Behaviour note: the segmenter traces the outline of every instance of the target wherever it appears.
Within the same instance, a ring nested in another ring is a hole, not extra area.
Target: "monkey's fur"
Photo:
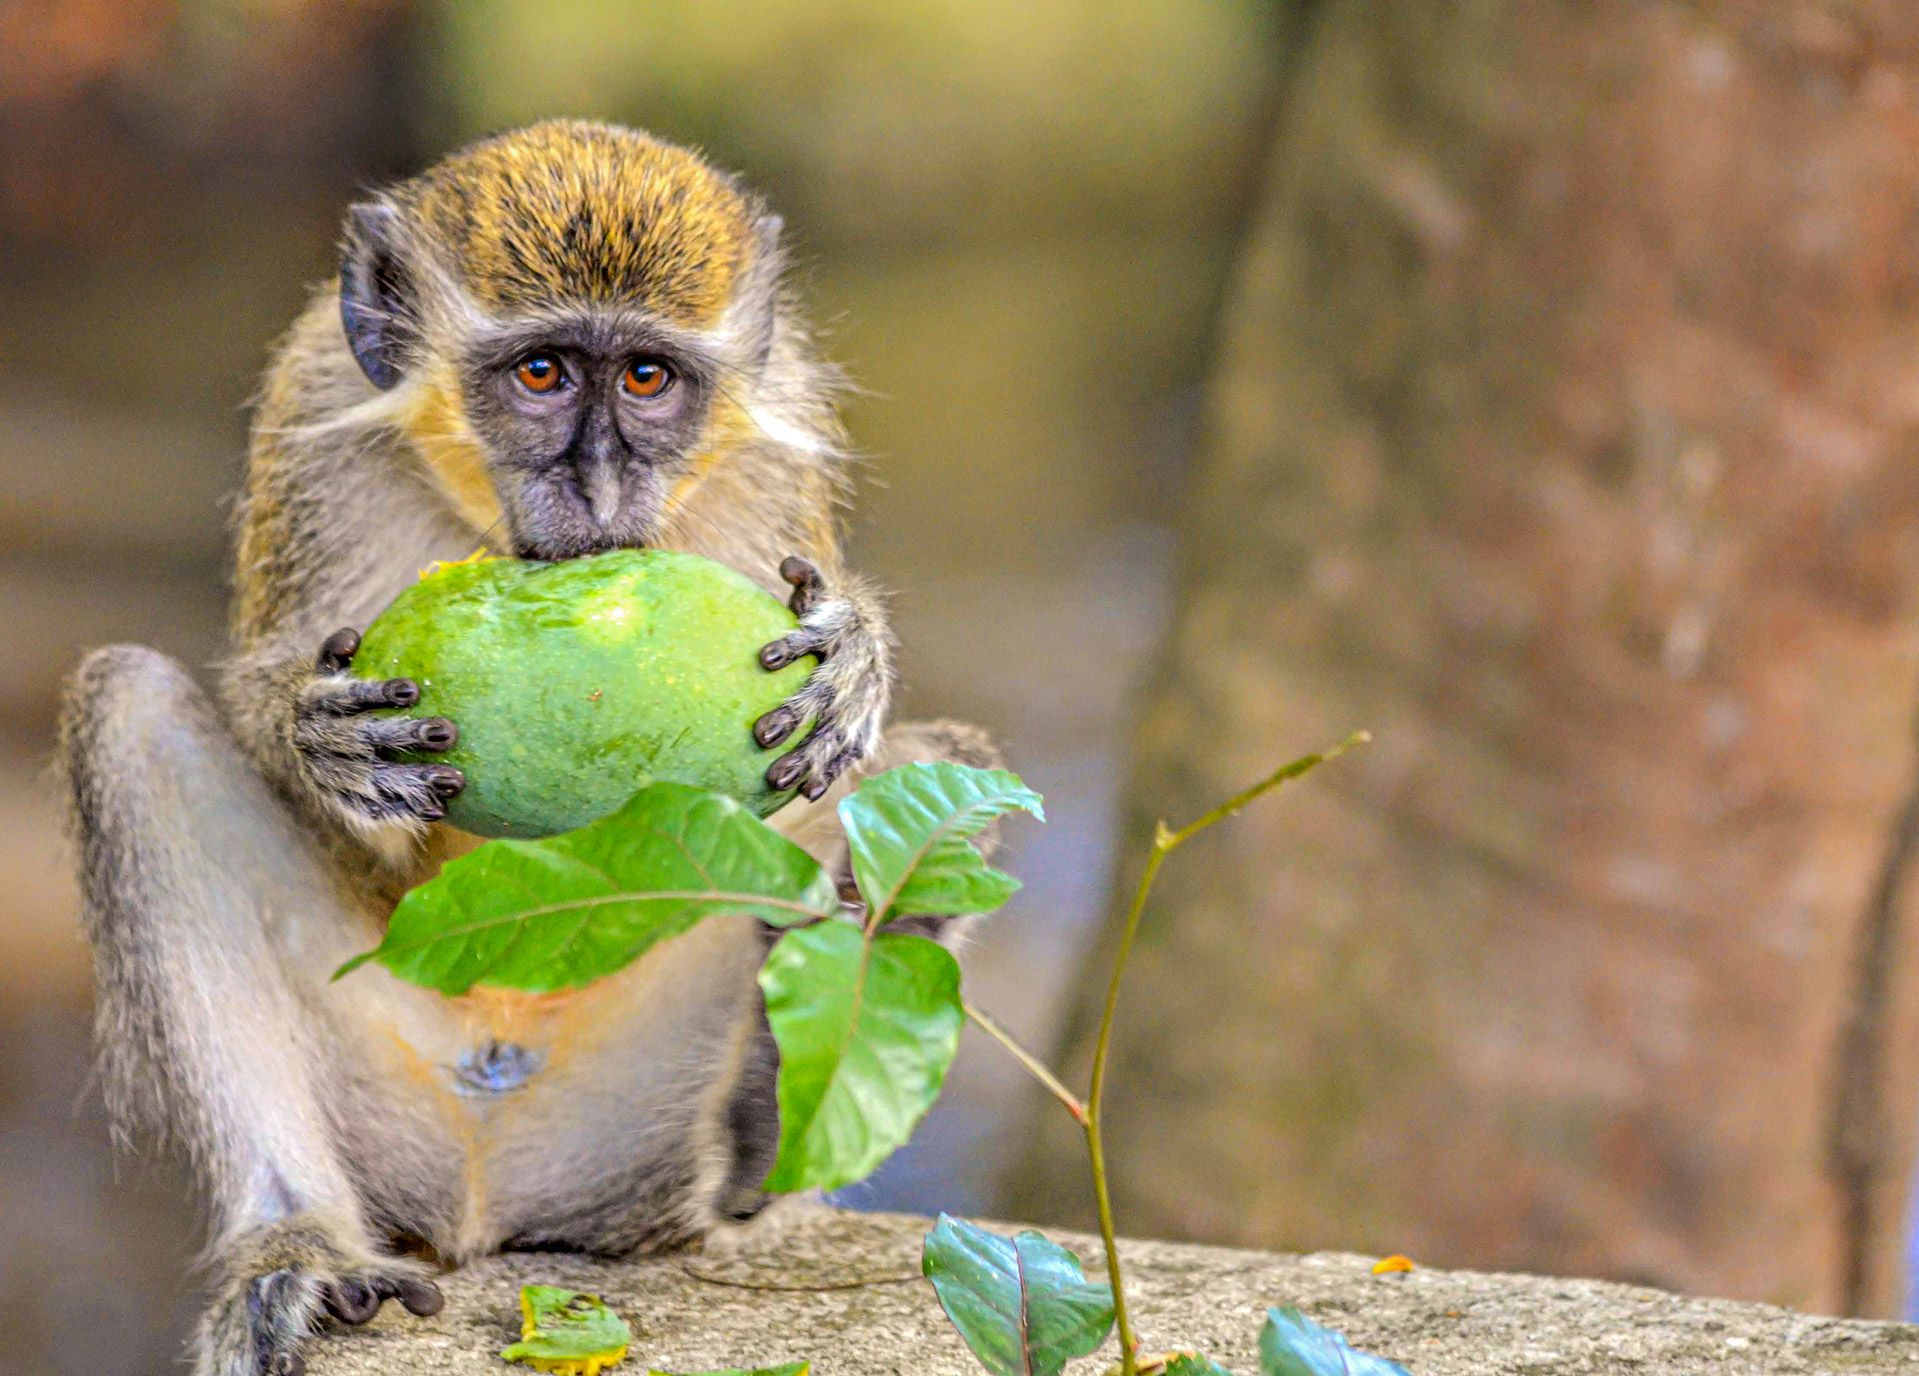
[[[339,282],[319,290],[278,351],[258,405],[243,500],[222,710],[164,655],[132,645],[93,652],[71,680],[61,730],[99,991],[98,1030],[107,1096],[121,1129],[169,1132],[194,1160],[211,1202],[213,1295],[193,1355],[207,1376],[298,1372],[301,1345],[325,1317],[362,1322],[389,1296],[418,1313],[438,1307],[425,1258],[454,1262],[500,1248],[549,1246],[617,1253],[699,1240],[757,1214],[777,1137],[773,1049],[754,977],[770,935],[748,918],[710,920],[618,974],[570,995],[432,994],[371,967],[329,984],[339,962],[376,942],[397,896],[471,841],[438,823],[461,776],[444,765],[396,762],[397,749],[444,749],[456,732],[409,681],[362,682],[347,671],[360,628],[429,563],[485,548],[547,559],[640,543],[699,552],[793,596],[802,629],[761,654],[773,667],[810,652],[822,659],[800,696],[755,725],[763,744],[779,744],[808,716],[820,724],[770,771],[805,794],[774,821],[840,872],[846,861],[831,806],[860,773],[920,758],[993,763],[993,748],[973,729],[940,723],[881,728],[889,690],[889,638],[876,600],[841,568],[834,518],[844,485],[833,372],[815,359],[780,285],[779,225],[750,194],[688,152],[611,125],[540,124],[469,148],[350,213]],[[657,396],[628,385],[656,365],[670,378]],[[367,708],[419,703],[412,717],[373,716]]]

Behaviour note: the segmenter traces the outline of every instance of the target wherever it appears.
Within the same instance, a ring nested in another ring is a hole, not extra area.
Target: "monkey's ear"
[[[780,216],[766,211],[754,220],[754,245],[752,257],[746,266],[735,294],[734,310],[747,355],[754,367],[763,365],[772,347],[780,303],[780,285],[785,263],[785,251],[781,239],[784,223]]]
[[[348,214],[340,275],[340,309],[346,340],[363,372],[375,386],[385,391],[400,382],[404,362],[415,336],[413,284],[401,258],[398,240],[398,210],[384,201],[353,205]]]

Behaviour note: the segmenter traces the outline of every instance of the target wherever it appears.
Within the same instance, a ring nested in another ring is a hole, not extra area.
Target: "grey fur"
[[[150,649],[119,645],[91,653],[73,676],[63,706],[60,754],[72,802],[88,936],[95,950],[102,1084],[121,1137],[172,1136],[193,1160],[211,1207],[211,1303],[192,1352],[196,1376],[257,1376],[298,1370],[300,1343],[368,1286],[377,1294],[425,1274],[407,1248],[451,1262],[502,1248],[539,1246],[617,1252],[719,1240],[767,1204],[758,1187],[778,1135],[772,1048],[755,979],[768,934],[749,919],[714,919],[585,991],[567,997],[437,996],[370,967],[333,984],[337,964],[377,941],[397,896],[455,850],[460,839],[431,823],[442,797],[428,766],[396,766],[382,752],[423,739],[367,711],[375,693],[319,652],[331,632],[363,626],[429,562],[463,557],[492,538],[433,467],[421,409],[477,333],[510,326],[476,309],[403,214],[381,221],[381,241],[409,254],[405,349],[359,320],[381,373],[377,387],[349,347],[333,286],[318,293],[281,347],[262,389],[241,516],[231,650],[217,707],[181,667]],[[754,222],[765,259],[742,276],[739,298],[699,345],[753,428],[654,511],[648,541],[721,559],[784,595],[781,561],[798,554],[819,570],[796,595],[803,623],[790,649],[823,659],[793,707],[820,727],[793,747],[807,791],[775,823],[836,869],[846,863],[833,805],[863,773],[913,759],[993,760],[980,733],[943,723],[882,729],[891,682],[889,635],[877,595],[840,566],[832,513],[845,492],[833,370],[817,361],[777,285],[776,220]],[[504,1044],[530,1069],[504,1093],[473,1093],[473,1064]],[[925,929],[956,941],[964,922],[932,922]],[[671,477],[692,456],[648,458]]]

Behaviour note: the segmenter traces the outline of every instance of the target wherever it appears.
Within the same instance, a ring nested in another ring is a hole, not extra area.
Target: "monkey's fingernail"
[[[450,749],[457,741],[458,733],[457,728],[451,721],[443,718],[433,718],[422,722],[419,729],[419,736],[422,747],[436,751]]]
[[[355,1280],[343,1280],[328,1288],[324,1296],[326,1306],[335,1317],[348,1324],[357,1326],[368,1322],[378,1311],[381,1301],[370,1286]]]
[[[402,1279],[395,1284],[395,1294],[402,1306],[415,1317],[426,1318],[438,1314],[444,1306],[444,1295],[434,1282],[424,1280]]]
[[[762,748],[774,747],[789,737],[799,723],[798,713],[789,707],[782,706],[769,712],[757,720],[753,728],[753,734],[756,741]]]
[[[440,798],[449,799],[459,794],[466,785],[466,779],[462,771],[452,766],[431,766],[426,776],[426,781],[430,789]]]
[[[446,814],[444,808],[435,804],[430,804],[418,808],[417,815],[421,820],[429,822],[437,822],[443,820]]]
[[[797,657],[785,641],[775,641],[762,648],[759,654],[759,661],[763,668],[770,671],[785,667]]]
[[[346,667],[359,648],[360,635],[351,628],[343,628],[330,635],[322,645],[318,658],[318,667],[323,672],[336,672]]]
[[[404,708],[417,704],[422,693],[417,682],[404,678],[396,678],[385,681],[383,689],[387,702],[392,706]]]
[[[863,902],[863,897],[855,879],[850,876],[840,877],[836,882],[837,895],[843,902],[854,903]]]
[[[804,763],[797,754],[791,754],[778,759],[769,769],[766,776],[768,784],[777,791],[791,788],[798,780],[805,768]]]
[[[817,801],[830,787],[830,779],[817,774],[798,790],[807,801]]]
[[[297,1351],[283,1350],[274,1357],[271,1368],[272,1376],[304,1376],[306,1365],[304,1359]]]

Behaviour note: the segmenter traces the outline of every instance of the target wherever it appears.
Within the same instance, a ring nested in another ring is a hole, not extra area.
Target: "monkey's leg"
[[[248,764],[190,677],[171,659],[141,647],[116,645],[88,655],[69,684],[61,722],[61,755],[80,853],[84,924],[94,952],[98,1002],[96,1030],[107,1097],[119,1128],[150,1127],[174,1137],[190,1153],[213,1205],[214,1300],[195,1341],[199,1376],[291,1376],[304,1368],[298,1347],[327,1311],[348,1322],[364,1322],[391,1295],[417,1314],[435,1311],[440,1297],[417,1263],[377,1255],[332,1137],[323,1098],[321,1029],[287,974],[302,948],[297,935],[348,920],[322,854]]]
[[[840,778],[818,800],[797,799],[774,816],[773,825],[820,860],[838,878],[843,892],[850,892],[852,883],[846,843],[836,813],[837,804],[865,778],[903,764],[949,762],[984,768],[1000,767],[1003,760],[989,736],[977,727],[950,721],[900,723],[886,730],[874,752]],[[778,1051],[763,1016],[748,1050],[726,1115],[734,1163],[716,1206],[720,1215],[739,1223],[756,1217],[770,1200],[758,1187],[775,1163],[779,1133],[776,1091]],[[946,917],[907,914],[892,920],[887,930],[927,936],[955,947],[978,918],[968,915]],[[996,828],[989,828],[975,843],[989,857],[996,844]]]

